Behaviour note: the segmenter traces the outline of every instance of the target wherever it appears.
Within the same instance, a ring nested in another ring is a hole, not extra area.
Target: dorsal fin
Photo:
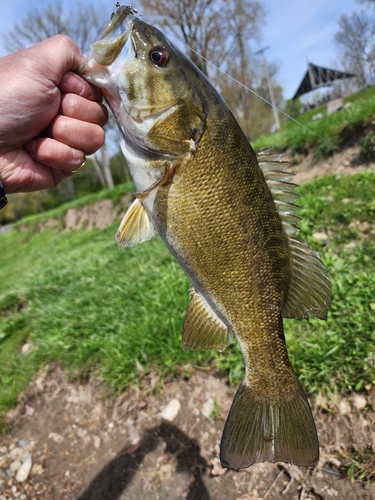
[[[256,152],[259,164],[272,195],[283,225],[284,230],[287,234],[291,253],[291,279],[287,296],[282,308],[282,317],[301,319],[313,315],[321,319],[326,319],[331,300],[331,284],[325,267],[318,254],[304,242],[294,235],[299,229],[296,225],[300,219],[294,214],[301,208],[293,203],[299,196],[291,191],[298,185],[288,182],[294,174],[290,172],[284,172],[284,168],[291,162],[281,161],[282,154],[271,154],[271,148],[265,148]]]
[[[287,318],[306,319],[311,315],[315,316],[321,319],[326,319],[328,310],[331,302],[331,283],[325,267],[317,252],[311,248],[304,242],[293,235],[289,235],[289,239],[291,254],[291,280],[285,302],[282,307],[282,316]]]
[[[193,347],[195,350],[209,348],[214,348],[222,351],[231,343],[231,334],[229,329],[218,317],[202,296],[192,287],[190,290],[190,300],[186,314],[183,327],[183,343],[185,348]]]

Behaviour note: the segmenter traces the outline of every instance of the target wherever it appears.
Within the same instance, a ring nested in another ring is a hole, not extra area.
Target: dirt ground
[[[354,482],[343,472],[344,457],[350,451],[362,454],[367,449],[375,449],[375,414],[370,408],[375,405],[375,391],[364,395],[353,395],[350,399],[317,400],[312,402],[321,445],[321,457],[318,465],[313,471],[285,464],[257,464],[242,472],[227,471],[221,468],[219,458],[219,444],[224,422],[236,388],[230,387],[212,371],[208,374],[195,370],[189,380],[172,380],[155,390],[159,383],[154,374],[144,378],[142,389],[135,388],[117,397],[110,397],[104,388],[94,379],[83,385],[72,381],[56,366],[49,366],[35,378],[20,398],[20,404],[8,415],[14,426],[13,431],[0,442],[0,499],[61,500],[100,500],[171,499],[204,500],[273,499],[282,498],[287,500],[344,499],[375,499],[375,487],[358,481]],[[16,480],[16,471],[11,471],[11,461],[26,448],[33,467],[23,483]],[[177,405],[175,418],[170,422],[159,415],[171,401]],[[13,451],[13,458],[6,459],[8,454]]]
[[[322,176],[333,174],[339,174],[352,175],[361,171],[375,169],[375,162],[361,163],[358,159],[360,152],[360,146],[356,145],[354,146],[345,148],[345,151],[340,152],[327,159],[322,160],[316,163],[313,160],[313,153],[303,157],[297,162],[297,157],[292,155],[290,151],[286,151],[283,160],[290,161],[295,161],[286,170],[294,171],[295,175],[291,181],[297,184],[300,184]]]

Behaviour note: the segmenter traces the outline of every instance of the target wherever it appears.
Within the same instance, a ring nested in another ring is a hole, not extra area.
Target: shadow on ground
[[[148,430],[135,451],[133,447],[124,447],[113,460],[108,463],[92,481],[82,494],[76,500],[117,500],[123,495],[146,456],[154,451],[159,446],[160,440],[164,442],[165,452],[175,457],[177,465],[175,473],[184,473],[192,478],[185,496],[186,500],[209,500],[210,496],[203,482],[203,476],[207,468],[207,463],[200,453],[200,448],[197,442],[191,439],[176,426],[164,422],[158,426]]]

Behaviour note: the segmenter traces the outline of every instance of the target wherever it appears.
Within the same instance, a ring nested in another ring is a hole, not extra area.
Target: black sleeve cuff
[[[0,180],[0,210],[5,207],[8,202],[2,182]]]

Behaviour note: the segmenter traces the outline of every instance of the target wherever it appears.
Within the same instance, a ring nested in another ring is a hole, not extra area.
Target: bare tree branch
[[[108,17],[104,8],[99,5],[94,7],[83,0],[76,0],[69,10],[65,10],[63,0],[55,0],[46,6],[45,9],[33,9],[29,12],[7,33],[3,36],[5,48],[11,52],[21,49],[41,41],[57,34],[66,34],[75,40],[77,44],[84,53],[88,52],[90,44],[96,39],[104,24],[102,20]]]
[[[375,75],[375,18],[373,12],[368,11],[355,12],[350,15],[344,15],[340,17],[339,23],[339,30],[335,35],[335,41],[342,58],[342,62],[346,70],[356,74],[359,86],[363,86],[373,80]]]

